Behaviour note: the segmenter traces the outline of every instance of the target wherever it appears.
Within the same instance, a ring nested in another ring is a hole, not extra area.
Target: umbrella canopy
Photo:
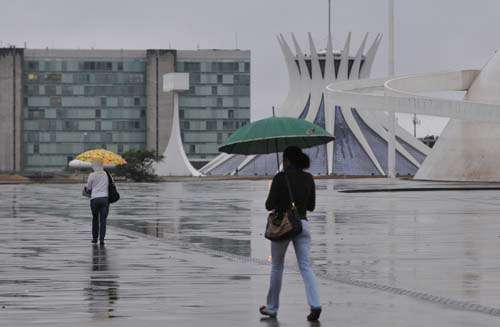
[[[241,154],[245,155],[256,154],[265,154],[281,152],[289,146],[296,146],[300,148],[307,148],[327,143],[334,140],[333,136],[319,126],[305,120],[287,117],[270,117],[244,126],[234,132],[224,145],[219,148],[219,151],[234,154]]]
[[[125,164],[127,163],[121,156],[113,152],[107,150],[101,149],[95,149],[84,152],[80,154],[73,160],[69,164],[70,167],[77,168],[87,168],[91,167],[91,164],[94,159],[101,159],[104,167],[113,167]]]

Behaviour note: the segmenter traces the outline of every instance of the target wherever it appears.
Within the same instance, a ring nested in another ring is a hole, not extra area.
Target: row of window
[[[24,128],[27,131],[89,131],[112,130],[118,131],[139,130],[146,130],[146,124],[144,120],[127,120],[123,121],[117,120],[110,121],[88,120],[33,120],[31,121],[25,121]]]
[[[185,92],[186,95],[208,96],[212,95],[233,96],[250,96],[250,87],[246,85],[240,86],[216,86],[218,85],[210,86],[199,86],[191,85],[189,91]]]
[[[116,119],[129,119],[146,118],[146,110],[144,109],[139,110],[127,108],[87,109],[49,108],[28,108],[25,112],[25,118],[30,119],[88,119],[93,118]]]
[[[84,132],[70,131],[30,131],[24,134],[24,141],[31,144],[44,143],[48,143],[56,145],[58,144],[71,143],[79,144],[96,142],[119,143],[138,143],[145,142],[146,136],[144,131],[129,131],[125,132],[119,131],[88,131]]]
[[[232,107],[228,108],[214,108],[198,107],[200,108],[191,107],[189,108],[181,107],[179,113],[180,119],[193,120],[203,120],[222,119],[226,119],[230,117],[238,119],[250,119],[250,112],[249,108],[241,108],[243,107],[236,108]]]
[[[179,102],[179,107],[198,107],[196,108],[205,107],[205,108],[212,107],[220,107],[218,108],[227,107],[245,107],[245,108],[250,106],[250,97],[224,97],[202,96],[194,96],[186,95],[180,97]]]
[[[246,125],[250,121],[246,120],[226,120],[222,121],[212,120],[208,120],[204,122],[202,121],[195,121],[181,120],[180,125],[182,130],[201,130],[205,131],[228,130],[234,130]]]
[[[31,83],[37,82],[40,83],[62,83],[69,84],[73,83],[78,84],[143,84],[145,80],[143,73],[54,73],[56,72],[45,73],[27,72],[24,77],[26,82]]]
[[[71,96],[75,95],[92,96],[118,96],[122,95],[135,96],[143,96],[146,94],[144,85],[129,85],[107,86],[88,86],[74,85],[76,86],[68,85],[42,85],[24,84],[25,94],[28,96],[32,96],[45,95],[49,96],[60,95]]]
[[[85,96],[74,97],[66,96],[68,97],[54,96],[47,97],[39,96],[35,96],[31,97],[24,97],[24,105],[30,107],[118,107],[133,107],[145,106],[146,100],[144,97],[92,97],[83,97]]]
[[[64,60],[41,60],[37,61],[29,60],[25,64],[25,68],[32,71],[109,71],[144,71],[146,65],[144,60],[133,60],[111,61],[86,61]]]
[[[188,62],[184,62],[180,61],[182,62],[177,62],[177,70],[180,72],[219,72],[224,73],[241,72],[250,73],[250,62]]]
[[[189,72],[190,85],[207,84],[233,84],[250,85],[250,75],[248,74],[208,74],[193,72]]]

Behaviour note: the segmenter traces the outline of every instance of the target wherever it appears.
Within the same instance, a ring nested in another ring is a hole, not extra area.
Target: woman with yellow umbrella
[[[107,218],[109,210],[109,204],[118,201],[119,195],[113,180],[110,174],[103,167],[111,167],[124,164],[127,162],[118,155],[106,150],[99,149],[85,152],[76,157],[77,158],[69,163],[70,167],[92,167],[93,171],[89,176],[84,191],[84,195],[91,198],[90,205],[92,213],[92,243],[96,244],[98,240],[102,246],[105,239]]]

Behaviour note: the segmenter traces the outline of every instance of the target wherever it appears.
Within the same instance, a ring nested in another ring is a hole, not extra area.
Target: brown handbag
[[[271,212],[268,217],[265,234],[265,238],[266,238],[272,241],[278,241],[290,239],[302,232],[302,225],[300,217],[294,201],[293,196],[288,178],[285,172],[285,178],[291,202],[290,207],[285,212],[281,212],[278,210]]]

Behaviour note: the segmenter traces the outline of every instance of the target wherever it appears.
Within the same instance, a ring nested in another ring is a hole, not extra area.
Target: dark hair
[[[310,167],[310,161],[309,157],[305,154],[303,153],[301,149],[295,146],[289,146],[284,150],[283,154],[283,158],[287,160],[296,168],[302,170],[306,169]]]

